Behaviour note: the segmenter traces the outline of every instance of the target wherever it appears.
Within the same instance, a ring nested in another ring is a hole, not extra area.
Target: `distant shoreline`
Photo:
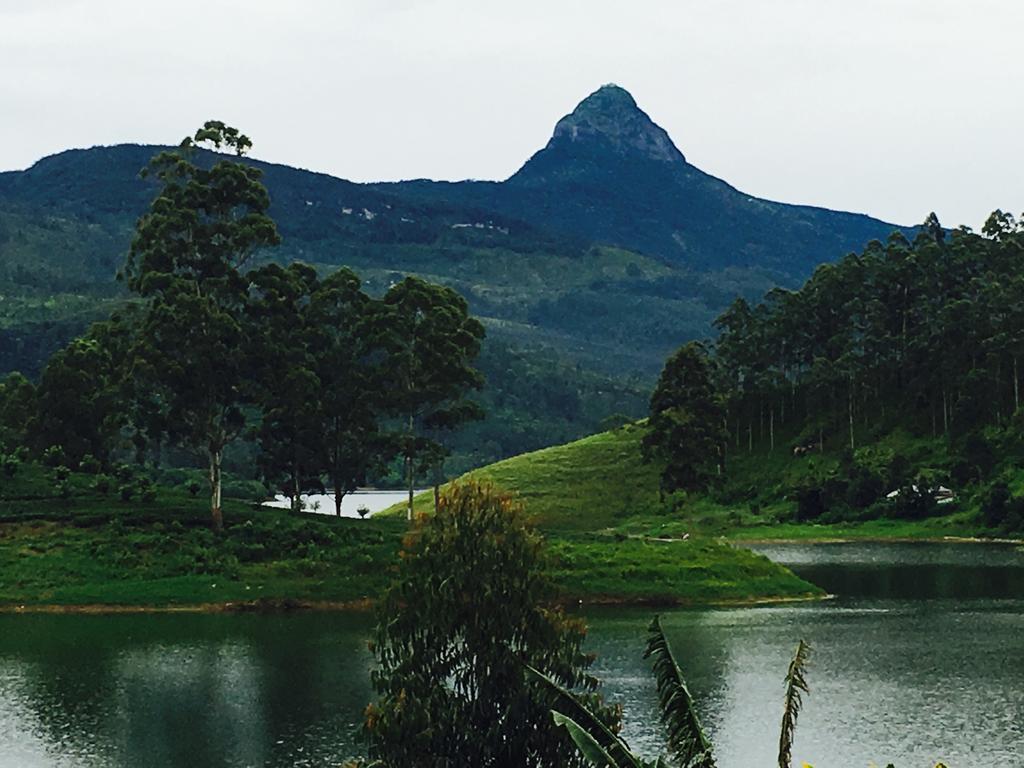
[[[92,604],[48,604],[0,605],[0,615],[22,614],[35,615],[126,615],[151,614],[279,614],[295,612],[317,612],[330,613],[339,612],[368,613],[376,607],[377,602],[370,598],[347,601],[284,600],[242,602],[232,601],[208,603],[156,605]],[[576,609],[613,606],[628,607],[703,608],[726,607],[752,607],[764,605],[811,602],[834,599],[834,594],[808,594],[793,596],[772,596],[730,599],[726,598],[704,601],[667,598],[639,598],[614,596],[564,597],[557,602],[563,607]]]
[[[922,543],[989,544],[1024,546],[1024,539],[959,536],[910,537],[902,536],[892,537],[878,536],[840,536],[836,537],[804,538],[793,537],[785,538],[725,538],[729,543],[742,546],[778,544],[790,545],[803,544],[841,544],[864,543],[883,544],[887,543],[910,544]]]

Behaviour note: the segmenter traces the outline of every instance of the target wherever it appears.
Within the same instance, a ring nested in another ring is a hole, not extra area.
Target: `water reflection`
[[[839,598],[822,603],[739,609],[670,611],[662,618],[718,750],[720,768],[772,765],[781,713],[782,677],[798,637],[812,642],[811,691],[798,729],[795,756],[820,768],[842,768],[894,761],[901,768],[932,765],[940,757],[952,766],[1018,766],[1024,753],[1024,606],[1021,596],[1022,553],[1011,548],[904,545],[802,545],[765,551],[805,573],[815,573]],[[369,683],[370,657],[365,645],[373,617],[360,614],[274,615],[0,616],[0,768],[264,766],[270,768],[331,765],[363,750],[357,732],[365,705],[372,697]],[[605,681],[607,696],[625,706],[627,739],[652,756],[662,747],[653,682],[641,656],[651,611],[643,609],[588,610],[591,648],[599,654],[595,672]]]
[[[777,562],[783,563],[800,575],[834,594],[850,597],[859,596],[881,598],[916,599],[943,598],[1015,598],[1024,596],[1024,552],[1019,545],[938,543],[921,542],[885,544],[877,543],[781,544],[759,545],[752,548]]]
[[[369,697],[370,658],[365,645],[370,618],[359,614],[308,614],[292,616],[0,616],[0,766],[116,765],[178,766],[321,765],[339,762],[359,748],[356,732]]]
[[[844,768],[893,761],[900,766],[931,766],[942,757],[950,766],[1018,766],[1024,751],[1024,603],[1018,601],[876,601],[857,598],[813,605],[713,611],[675,611],[667,616],[666,631],[676,648],[723,768],[771,764],[777,744],[785,670],[798,637],[806,638],[814,648],[809,677],[812,691],[800,720],[794,756],[819,768]],[[630,619],[620,613],[606,620],[600,612],[591,617],[595,649],[615,655],[616,695],[626,708],[625,736],[652,756],[662,746],[662,733],[655,723],[656,700],[643,663],[622,650],[620,632],[606,632],[606,621],[619,628]],[[642,612],[632,617],[639,628],[648,617]]]

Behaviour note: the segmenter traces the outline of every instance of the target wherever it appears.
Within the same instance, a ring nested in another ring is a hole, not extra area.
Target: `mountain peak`
[[[686,159],[674,145],[666,132],[652,121],[648,115],[640,109],[628,91],[614,84],[606,84],[580,102],[572,113],[562,118],[557,124],[549,146],[565,142],[574,143],[603,138],[619,154],[639,154],[646,157],[668,163]]]

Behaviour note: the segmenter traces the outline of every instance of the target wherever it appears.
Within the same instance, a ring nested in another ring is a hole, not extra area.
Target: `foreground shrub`
[[[605,707],[596,692],[597,680],[586,672],[594,659],[580,650],[585,636],[584,624],[551,605],[555,590],[542,569],[541,538],[525,521],[522,504],[490,486],[471,482],[455,485],[441,497],[436,515],[418,518],[404,545],[396,579],[383,600],[373,649],[379,665],[372,678],[381,699],[368,709],[366,726],[373,756],[389,766],[529,766],[567,768],[586,764],[566,734],[554,726],[549,711],[555,699],[551,689],[526,671],[534,667],[566,688],[576,688],[600,721],[617,730],[618,711]]]

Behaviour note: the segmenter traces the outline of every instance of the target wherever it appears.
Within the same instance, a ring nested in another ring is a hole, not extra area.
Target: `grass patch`
[[[26,464],[15,482],[4,486],[0,500],[0,605],[63,605],[168,606],[268,600],[347,602],[378,598],[388,584],[407,525],[402,516],[358,520],[320,515],[299,515],[234,499],[225,501],[225,531],[218,535],[209,530],[207,502],[179,489],[160,487],[155,501],[125,501],[89,492],[90,477],[76,474],[71,477],[72,498],[55,498],[49,470]],[[552,574],[568,600],[697,603],[794,597],[815,594],[815,588],[759,555],[710,540],[662,543],[620,533],[606,534],[577,530],[546,530]],[[550,517],[559,474],[569,467],[556,452],[547,483],[527,501]],[[592,523],[585,516],[569,517],[580,528]],[[591,441],[601,450],[606,438]],[[603,509],[595,496],[593,509]]]
[[[517,492],[523,500],[533,521],[545,531],[591,531],[613,527],[626,519],[640,515],[657,513],[661,507],[657,491],[657,472],[654,467],[641,463],[638,443],[644,431],[639,424],[630,424],[615,430],[594,435],[563,445],[552,447],[510,458],[468,473],[467,477],[491,481],[499,487]],[[415,497],[416,512],[432,512],[434,499],[430,492]],[[405,507],[400,504],[386,511],[386,515],[401,515]]]
[[[553,575],[569,594],[587,595],[593,601],[655,602],[688,604],[814,597],[823,595],[821,590],[759,554],[710,539],[664,540],[578,534],[551,539],[549,548],[554,560]]]
[[[26,464],[0,493],[0,604],[32,605],[49,604],[72,605],[99,604],[144,606],[290,599],[303,600],[350,601],[377,596],[387,584],[405,526],[398,521],[342,519],[318,515],[299,516],[235,499],[224,501],[225,529],[220,535],[210,531],[207,501],[175,488],[159,487],[154,501],[128,500],[89,491],[92,477],[76,473],[68,480],[73,493],[69,499],[55,496],[49,470]]]
[[[937,538],[945,536],[983,536],[990,533],[978,522],[977,499],[965,494],[957,508],[944,516],[916,520],[882,519],[826,525],[792,523],[795,503],[787,498],[788,490],[802,481],[827,475],[839,465],[839,456],[829,453],[794,459],[781,438],[777,450],[740,451],[730,457],[727,480],[716,496],[679,494],[663,501],[659,498],[657,468],[641,462],[640,445],[644,430],[641,422],[569,443],[507,459],[471,472],[467,476],[490,480],[501,487],[519,493],[537,525],[552,537],[590,531],[659,538],[724,537],[736,540],[850,538]],[[890,451],[906,456],[917,468],[939,467],[946,459],[944,441],[915,438],[898,431],[873,443],[873,450]],[[429,513],[434,508],[431,492],[415,498],[416,511]],[[396,505],[384,515],[404,516],[405,505]],[[1015,478],[1024,487],[1024,470]]]

